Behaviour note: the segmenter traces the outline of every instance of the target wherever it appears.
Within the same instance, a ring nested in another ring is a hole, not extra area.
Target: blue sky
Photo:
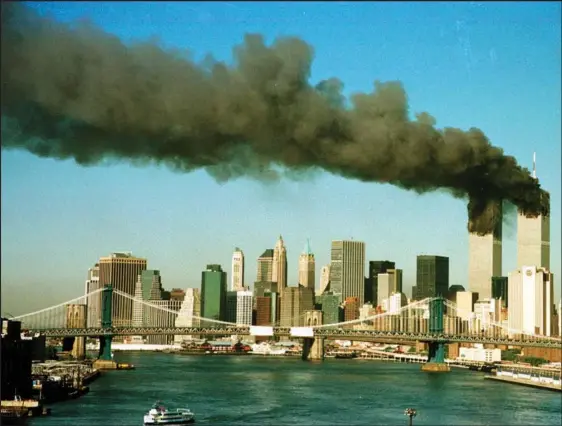
[[[467,285],[468,245],[466,203],[441,192],[421,196],[387,185],[362,183],[322,173],[307,181],[266,185],[243,179],[219,185],[203,171],[180,175],[160,166],[138,168],[125,164],[83,168],[70,161],[42,160],[22,151],[2,151],[2,264],[2,311],[16,314],[49,306],[82,295],[87,270],[100,257],[114,251],[129,251],[148,259],[149,268],[161,270],[165,287],[199,287],[201,270],[209,263],[220,263],[229,270],[233,248],[240,246],[246,254],[246,282],[255,280],[256,258],[282,234],[288,247],[289,284],[296,285],[298,257],[309,237],[317,261],[317,277],[321,266],[329,262],[330,240],[352,238],[367,242],[367,260],[390,259],[403,269],[406,292],[415,284],[415,263],[417,254],[436,254],[450,256],[450,283]],[[346,94],[372,90],[373,80],[401,80],[408,94],[412,112],[427,111],[437,118],[437,126],[480,127],[493,142],[530,169],[533,151],[537,151],[538,177],[551,194],[552,271],[560,278],[561,132],[561,8],[559,3],[329,3],[127,3],[47,2],[30,6],[63,22],[86,18],[127,42],[157,36],[165,46],[190,50],[197,59],[211,52],[217,59],[230,61],[233,46],[241,42],[245,33],[262,33],[268,41],[283,35],[297,35],[315,47],[312,82],[335,76],[344,81]],[[516,267],[516,227],[514,217],[504,230],[504,275]]]

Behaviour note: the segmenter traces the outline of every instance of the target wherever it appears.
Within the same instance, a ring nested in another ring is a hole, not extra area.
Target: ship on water
[[[144,426],[163,425],[173,425],[178,426],[190,424],[195,422],[195,415],[189,408],[178,408],[173,410],[169,410],[160,402],[156,402],[152,407],[147,414],[144,415]]]

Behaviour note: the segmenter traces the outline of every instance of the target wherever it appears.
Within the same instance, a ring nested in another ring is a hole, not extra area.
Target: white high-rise
[[[199,288],[187,288],[185,292],[185,296],[178,314],[175,321],[175,327],[200,327],[200,322],[199,318],[193,318],[201,316],[201,293]],[[192,339],[197,336],[190,336],[174,335],[174,343],[180,343],[184,340]]]
[[[513,272],[509,275],[508,286],[508,324],[510,329],[517,330],[511,334],[517,334],[517,331],[523,331],[524,333],[550,336],[552,329],[552,310],[554,303],[553,297],[554,281],[553,274],[544,268],[538,268],[535,266],[523,266],[521,269]]]
[[[250,291],[238,291],[236,295],[236,323],[249,326],[252,324],[253,302],[253,293]]]
[[[298,284],[299,284],[307,288],[312,288],[314,291],[315,281],[315,259],[314,255],[311,250],[309,241],[307,239],[307,243],[303,252],[299,257],[299,273],[298,275],[299,279]]]
[[[550,271],[550,217],[542,215],[535,217],[527,217],[518,213],[517,226],[517,266],[519,269],[530,265],[545,268]],[[536,177],[536,158],[534,155],[533,160],[533,177]]]
[[[232,291],[240,291],[244,290],[244,253],[240,248],[236,247],[232,257],[231,287]]]

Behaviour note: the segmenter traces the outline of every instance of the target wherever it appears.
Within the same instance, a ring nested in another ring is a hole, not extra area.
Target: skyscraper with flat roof
[[[449,284],[449,257],[426,255],[419,255],[417,258],[416,284],[412,289],[412,298],[415,300],[421,300],[430,297],[443,296],[447,295]]]
[[[366,303],[371,302],[376,308],[378,297],[378,275],[381,274],[386,273],[388,270],[395,269],[395,262],[390,261],[386,260],[382,261],[378,260],[379,261],[369,261],[368,266],[368,276],[366,281],[365,279],[364,300]]]
[[[202,272],[201,293],[201,316],[204,318],[219,320],[225,320],[227,313],[227,308],[226,304],[227,300],[227,274],[223,271],[221,266],[217,264],[211,264]],[[211,326],[211,324],[201,324],[201,326]]]
[[[119,290],[128,294],[134,297],[135,293],[135,286],[139,275],[143,271],[147,269],[147,260],[133,256],[131,252],[116,252],[109,256],[100,258],[99,263],[99,284],[101,289],[110,283],[115,290]],[[133,307],[133,301],[122,297],[115,297],[112,308],[112,320],[114,326],[130,326],[132,321]]]
[[[468,286],[471,291],[479,294],[480,300],[490,299],[492,295],[491,281],[492,277],[501,276],[502,272],[502,207],[501,202],[491,201],[486,207],[487,212],[482,215],[496,221],[496,225],[492,233],[485,235],[480,235],[476,233],[469,233],[469,259]]]
[[[342,302],[348,297],[357,297],[359,302],[359,306],[362,306],[364,301],[364,280],[365,258],[365,242],[350,240],[337,240],[332,242],[331,251],[330,280],[330,291],[335,294],[339,294]]]
[[[550,270],[550,216],[540,215],[536,217],[527,217],[519,212],[517,222],[517,268],[520,269],[526,266],[533,266]],[[533,177],[536,178],[536,157],[534,154],[533,159]]]

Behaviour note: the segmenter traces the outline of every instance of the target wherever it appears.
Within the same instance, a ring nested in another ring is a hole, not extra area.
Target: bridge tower
[[[430,301],[429,306],[429,332],[432,336],[433,340],[428,342],[428,362],[422,365],[422,371],[435,372],[449,372],[450,368],[445,362],[445,346],[446,340],[442,337],[444,329],[444,300],[441,296]]]
[[[109,334],[104,334],[99,336],[99,352],[98,359],[94,363],[94,368],[101,369],[116,369],[117,365],[112,358],[111,344],[113,335]],[[105,286],[102,292],[102,304],[101,327],[104,329],[112,329],[112,303],[113,289],[111,284]]]
[[[310,338],[303,338],[302,360],[324,360],[324,347],[325,345],[324,338],[316,337]],[[316,310],[305,311],[305,325],[309,327],[323,324],[323,315],[322,311]]]

